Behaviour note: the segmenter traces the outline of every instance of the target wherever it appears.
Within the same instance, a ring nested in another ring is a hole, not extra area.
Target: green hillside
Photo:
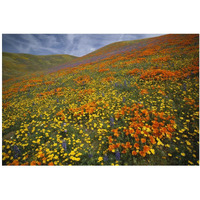
[[[55,67],[55,66],[70,62],[71,61],[76,58],[75,56],[67,55],[41,55],[43,56],[38,55],[24,54],[19,54],[3,52],[2,56],[3,76],[3,80],[6,80],[12,78],[21,76],[31,72],[41,71],[47,69]]]

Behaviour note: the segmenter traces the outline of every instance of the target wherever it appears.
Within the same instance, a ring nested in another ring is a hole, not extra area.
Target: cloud
[[[61,54],[66,54],[78,56],[82,56],[87,54],[104,46],[114,42],[129,40],[133,40],[151,37],[159,36],[161,34],[3,34],[3,51],[7,52],[20,53],[25,53],[38,55]]]

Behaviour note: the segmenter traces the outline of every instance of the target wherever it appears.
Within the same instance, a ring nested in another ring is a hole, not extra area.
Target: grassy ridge
[[[77,57],[69,55],[42,55],[44,56],[25,54],[19,54],[3,52],[2,58],[3,70],[3,80],[4,80],[24,75],[31,72],[40,71],[52,68],[58,65],[60,65],[71,61]]]

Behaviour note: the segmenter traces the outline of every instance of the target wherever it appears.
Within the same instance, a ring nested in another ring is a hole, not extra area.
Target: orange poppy
[[[124,153],[123,154],[127,152],[125,149],[120,153]]]
[[[19,165],[19,161],[17,160],[15,160],[11,163],[14,165]]]
[[[52,166],[54,166],[54,164],[55,163],[51,162],[47,165]]]
[[[116,148],[119,148],[121,144],[119,143],[117,143],[116,146]]]
[[[135,143],[134,146],[136,149],[139,149],[139,144],[137,143]]]
[[[128,148],[132,148],[132,144],[131,146],[130,142],[126,142],[126,147]]]
[[[39,161],[37,161],[37,165],[41,165],[41,162]]]
[[[139,137],[135,138],[135,141],[139,142],[139,138],[137,138]]]
[[[149,151],[150,149],[150,147],[146,145],[143,147],[143,150],[145,153]]]
[[[145,138],[141,138],[141,142],[144,143],[146,142],[146,139]]]
[[[132,155],[137,155],[137,152],[136,151],[132,151]]]
[[[114,149],[115,149],[115,145],[113,144],[109,145],[109,146],[108,150],[111,151]]]
[[[148,137],[150,138],[150,142],[153,144],[156,144],[156,142],[153,136]]]
[[[141,151],[139,152],[142,157],[145,157],[146,155],[147,154],[143,151]]]
[[[32,161],[30,164],[31,166],[35,166],[36,165],[36,161]]]

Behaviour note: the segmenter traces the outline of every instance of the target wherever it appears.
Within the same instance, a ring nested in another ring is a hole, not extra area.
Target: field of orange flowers
[[[2,157],[3,165],[199,165],[199,35],[166,35],[160,37],[135,41],[121,42],[109,45],[70,63],[59,67],[55,70],[42,75],[33,75],[3,82],[2,119],[3,140],[2,151]]]

